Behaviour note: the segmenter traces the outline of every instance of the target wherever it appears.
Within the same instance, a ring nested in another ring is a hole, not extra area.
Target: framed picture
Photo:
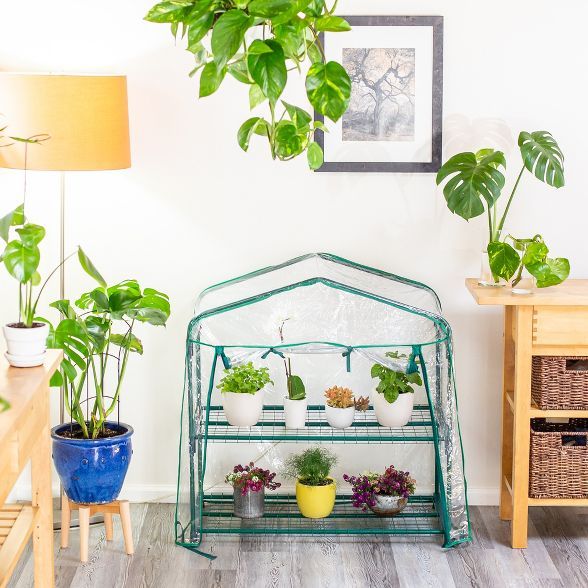
[[[317,141],[324,150],[325,161],[319,172],[437,172],[441,164],[442,146],[443,26],[443,16],[345,16],[353,30],[342,34],[322,34],[321,39],[327,60],[337,60],[345,67],[352,81],[351,101],[347,112],[336,124],[330,124],[328,133],[317,132]],[[323,117],[315,112],[316,119],[322,121]]]

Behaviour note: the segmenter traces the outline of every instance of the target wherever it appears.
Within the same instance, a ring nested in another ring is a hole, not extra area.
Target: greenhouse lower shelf
[[[204,496],[202,533],[215,534],[233,534],[250,535],[254,534],[273,535],[285,534],[300,535],[436,535],[443,534],[438,514],[432,496],[412,496],[404,511],[395,517],[387,518],[379,517],[370,512],[364,512],[352,506],[349,495],[338,495],[334,511],[329,517],[321,519],[308,519],[303,517],[298,510],[295,495],[266,495],[265,515],[260,519],[241,519],[233,515],[233,495],[211,494]]]
[[[260,421],[254,427],[233,427],[227,422],[221,405],[210,406],[208,425],[208,440],[214,442],[286,441],[291,442],[311,442],[368,443],[372,442],[383,443],[430,443],[434,441],[429,407],[425,405],[415,405],[410,422],[404,427],[395,428],[381,427],[377,421],[372,406],[365,412],[357,412],[352,426],[345,429],[331,428],[326,420],[324,405],[308,405],[306,427],[302,429],[285,429],[283,405],[265,405]]]

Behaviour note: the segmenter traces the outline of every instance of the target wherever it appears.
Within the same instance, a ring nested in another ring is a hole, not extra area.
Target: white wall
[[[248,115],[246,92],[230,80],[215,97],[197,101],[197,82],[188,78],[190,55],[174,44],[167,27],[142,21],[150,0],[83,2],[77,0],[31,1],[19,3],[1,1],[0,70],[118,72],[128,74],[134,167],[128,171],[70,175],[68,183],[67,249],[81,243],[110,282],[130,277],[170,293],[174,311],[167,330],[144,328],[141,333],[146,353],[130,365],[121,416],[135,426],[135,455],[128,478],[127,496],[155,498],[171,492],[175,483],[179,411],[183,374],[183,351],[185,330],[196,293],[211,283],[306,252],[327,251],[429,283],[440,293],[448,319],[454,327],[460,413],[469,485],[473,502],[495,500],[498,479],[501,318],[500,309],[477,308],[464,289],[463,278],[478,274],[484,222],[466,222],[449,214],[432,175],[309,174],[302,158],[289,164],[272,163],[261,141],[247,155],[236,146],[236,129]],[[585,29],[588,6],[580,2],[560,4],[557,12],[547,0],[497,1],[487,7],[467,0],[435,1],[341,0],[341,14],[442,14],[445,18],[445,157],[460,149],[494,146],[509,149],[519,130],[550,129],[566,153],[567,187],[557,192],[526,176],[511,214],[509,229],[517,235],[542,233],[555,253],[570,256],[574,277],[588,274],[584,228],[588,211],[582,174],[586,169],[584,137],[588,119],[586,104]],[[57,260],[58,183],[54,175],[30,173],[28,201],[30,214],[49,229],[44,255],[47,267]],[[0,211],[8,210],[21,199],[21,178],[18,172],[0,172]],[[0,278],[0,318],[3,323],[14,317],[14,287],[3,274]],[[91,285],[72,264],[68,277],[68,291],[72,296]],[[519,168],[518,154],[514,149],[509,154],[511,175]],[[55,284],[47,300],[57,296]]]

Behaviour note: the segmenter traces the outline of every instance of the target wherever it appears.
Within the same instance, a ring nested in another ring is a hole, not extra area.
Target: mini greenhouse
[[[195,315],[188,326],[176,514],[176,543],[196,551],[207,534],[384,535],[441,535],[446,548],[470,540],[466,485],[456,403],[450,326],[441,314],[440,301],[431,287],[325,253],[307,255],[209,287],[199,295]],[[257,462],[279,472],[285,458],[303,444],[329,444],[340,456],[336,476],[394,465],[410,472],[417,481],[417,490],[403,513],[387,520],[354,509],[349,500],[350,488],[338,482],[336,506],[331,516],[318,520],[304,519],[298,512],[292,490],[286,482],[278,491],[267,496],[265,517],[246,521],[232,516],[232,489],[224,483],[224,475],[237,463]],[[402,371],[419,369],[424,385],[417,391],[411,422],[396,429],[379,426],[371,408],[357,416],[351,428],[333,430],[325,421],[323,391],[334,384],[347,386],[365,397],[376,387],[369,371],[374,362]],[[221,395],[216,387],[226,368],[248,362],[269,367],[274,391],[266,396],[261,420],[253,427],[231,427],[223,416]],[[305,381],[308,401],[307,426],[303,429],[285,429],[282,403],[287,388],[282,359],[290,357],[295,372]],[[385,355],[396,350],[397,359]]]

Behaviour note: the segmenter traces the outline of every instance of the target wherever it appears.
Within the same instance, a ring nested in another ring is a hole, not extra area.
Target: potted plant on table
[[[334,507],[336,495],[336,483],[329,475],[331,470],[337,461],[337,457],[323,447],[308,448],[303,453],[290,456],[286,463],[285,475],[296,480],[296,497],[299,510],[304,517],[313,519],[326,517],[330,515]]]
[[[355,412],[355,399],[352,390],[344,387],[334,386],[325,391],[324,395],[326,400],[325,409],[326,417],[328,422],[331,427],[341,429],[349,427],[353,423]]]
[[[234,516],[247,519],[263,517],[264,512],[265,489],[275,490],[281,486],[281,484],[273,481],[277,474],[256,466],[252,461],[250,464],[245,466],[239,465],[234,466],[233,471],[225,476],[225,482],[231,485],[234,490]]]
[[[461,153],[453,156],[439,169],[436,179],[438,185],[446,180],[443,191],[449,210],[467,220],[486,213],[488,218],[488,245],[483,254],[483,269],[479,284],[485,286],[500,286],[512,279],[512,286],[518,285],[524,268],[534,277],[539,288],[560,284],[569,276],[570,262],[564,258],[548,258],[549,250],[540,234],[530,238],[517,238],[509,234],[503,236],[505,222],[514,197],[525,170],[531,172],[536,178],[550,186],[560,189],[564,184],[564,156],[553,136],[547,131],[523,132],[519,133],[518,144],[522,159],[522,165],[502,214],[498,215],[497,204],[506,180],[500,168],[506,168],[506,160],[503,152],[487,148],[478,151]]]
[[[360,508],[365,512],[369,507],[377,516],[387,517],[399,514],[407,505],[409,496],[414,494],[416,482],[408,472],[396,470],[392,464],[381,474],[369,472],[358,476],[352,476],[344,474],[343,479],[351,485],[353,490],[352,497],[353,507]]]
[[[164,326],[170,314],[169,300],[165,294],[150,288],[142,289],[136,280],[127,280],[110,287],[88,259],[83,267],[100,285],[83,295],[73,305],[67,300],[60,300],[52,304],[64,317],[55,328],[50,327],[48,347],[63,349],[64,357],[60,370],[52,380],[51,385],[65,385],[64,402],[72,422],[54,427],[51,433],[53,444],[53,459],[65,492],[73,502],[88,504],[102,504],[116,500],[124,481],[132,453],[131,437],[133,430],[132,426],[109,419],[117,406],[131,354],[143,354],[143,345],[135,333],[136,324],[145,323],[156,326]],[[87,403],[85,392],[91,387],[93,394]]]
[[[241,427],[253,426],[258,422],[263,410],[264,390],[267,385],[274,382],[270,379],[268,367],[256,368],[251,361],[246,364],[232,367],[224,370],[225,375],[220,381],[217,388],[221,390],[224,413],[230,425]]]
[[[287,390],[288,394],[284,398],[284,405],[285,427],[288,429],[299,429],[305,427],[307,403],[305,386],[300,376],[294,375],[292,372],[291,358],[283,358],[286,376]],[[279,329],[280,343],[284,343],[283,329],[285,324],[289,319],[283,320]]]
[[[387,427],[403,427],[410,421],[414,405],[414,385],[421,386],[422,380],[418,371],[407,373],[401,370],[396,370],[381,364],[374,364],[371,369],[371,377],[380,379],[373,398],[375,412],[379,425]],[[385,356],[396,359],[406,356],[393,352],[386,352]]]

